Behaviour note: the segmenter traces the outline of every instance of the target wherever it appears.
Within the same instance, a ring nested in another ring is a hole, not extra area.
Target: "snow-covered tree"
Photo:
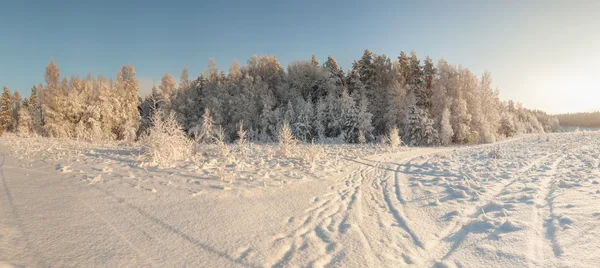
[[[34,133],[33,130],[33,122],[29,112],[28,109],[20,109],[18,119],[19,123],[16,131],[19,136],[25,137],[29,137]]]
[[[282,97],[282,100],[286,100],[286,103],[290,101],[295,101],[298,97],[302,97],[306,101],[316,102],[320,98],[324,97],[330,94],[336,94],[339,90],[335,79],[328,70],[307,61],[297,61],[289,64],[288,69],[287,83],[288,89]]]
[[[396,147],[400,146],[401,142],[401,139],[399,134],[399,130],[395,127],[389,129],[386,137],[388,142],[391,147]]]
[[[443,145],[448,145],[452,142],[452,138],[454,134],[452,127],[450,123],[450,110],[447,108],[445,108],[442,113],[439,124],[440,126],[439,135],[440,133],[440,143]]]
[[[21,97],[18,91],[15,91],[12,96],[11,98],[11,102],[10,111],[12,119],[11,122],[12,122],[10,126],[9,127],[9,131],[16,132],[18,127],[19,121],[19,114],[22,107],[22,102]]]
[[[213,141],[214,127],[214,123],[209,109],[205,107],[204,113],[202,119],[202,123],[201,128],[197,131],[196,140],[203,143],[212,143]]]
[[[171,101],[172,96],[176,93],[176,83],[172,75],[165,73],[161,79],[160,85],[158,86],[160,99],[159,103],[159,107],[165,111],[165,113],[172,111],[173,107]]]
[[[42,98],[43,122],[46,133],[51,137],[68,137],[70,129],[64,116],[66,114],[64,110],[67,96],[66,95],[68,83],[60,83],[60,72],[58,67],[52,59],[45,70],[46,86],[43,91]]]
[[[293,126],[297,137],[304,141],[311,141],[314,137],[314,113],[313,104],[309,101],[305,101],[302,99],[297,100],[297,109],[295,122]]]
[[[133,141],[136,137],[136,135],[140,122],[140,117],[138,109],[139,104],[139,88],[137,79],[135,77],[136,72],[132,65],[126,65],[128,66],[123,66],[117,74],[116,87],[117,85],[117,96],[115,99],[118,101],[119,107],[116,107],[117,119],[116,133],[119,140]]]
[[[287,157],[293,149],[296,143],[296,140],[292,133],[292,131],[287,121],[284,121],[278,133],[278,141],[280,148],[280,153],[283,157]]]
[[[339,66],[336,60],[330,55],[329,55],[326,61],[326,62],[323,63],[323,67],[330,72],[330,76],[333,80],[336,86],[343,86],[345,83],[345,76],[343,71]]]
[[[407,84],[411,79],[411,77],[412,73],[410,67],[410,60],[407,54],[403,51],[401,51],[399,56],[398,59],[399,68],[398,69],[399,74]]]
[[[12,124],[12,119],[13,119],[11,111],[11,96],[10,92],[8,88],[4,86],[2,94],[0,98],[0,134],[6,132],[4,131],[8,131],[9,128]]]
[[[319,66],[320,63],[319,62],[317,59],[315,54],[313,54],[311,58],[311,63],[315,66]]]
[[[150,164],[154,164],[160,167],[170,167],[177,161],[186,159],[192,155],[192,143],[186,136],[175,118],[175,114],[164,115],[162,110],[158,110],[152,117],[152,126],[149,130],[146,135],[142,137],[141,142],[144,154],[147,160]]]
[[[407,108],[407,120],[405,125],[406,129],[404,132],[405,134],[405,139],[409,145],[424,146],[428,146],[437,145],[439,140],[438,132],[434,125],[434,122],[426,110],[417,105],[416,98],[411,93],[408,98]]]

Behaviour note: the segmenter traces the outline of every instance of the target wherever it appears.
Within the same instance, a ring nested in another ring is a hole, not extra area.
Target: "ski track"
[[[45,263],[43,255],[37,248],[33,246],[30,236],[23,227],[23,223],[18,210],[14,203],[11,191],[7,184],[6,179],[4,173],[4,166],[6,158],[5,154],[1,152],[2,160],[0,163],[0,177],[2,181],[2,186],[8,202],[8,206],[10,207],[10,212],[14,218],[16,222],[17,231],[21,234],[23,240],[27,247],[32,253],[28,255],[35,262],[38,267],[45,267],[49,266]]]
[[[558,156],[553,152],[545,152],[517,169],[511,179],[500,179],[492,187],[487,187],[469,207],[463,210],[468,219],[459,219],[449,222],[446,228],[440,230],[437,234],[438,239],[427,239],[413,229],[414,224],[404,211],[404,206],[414,200],[410,197],[407,176],[413,174],[411,161],[419,158],[426,162],[431,160],[431,156],[438,153],[448,153],[450,149],[441,149],[426,153],[410,156],[403,158],[397,163],[364,160],[363,167],[360,171],[344,178],[343,183],[344,187],[337,190],[341,198],[333,198],[331,193],[314,199],[322,201],[318,206],[307,210],[310,214],[303,226],[304,230],[311,229],[310,224],[314,230],[324,230],[318,223],[337,217],[343,218],[335,235],[330,228],[328,238],[335,236],[343,236],[347,231],[350,225],[346,224],[351,214],[355,214],[362,209],[363,205],[357,205],[358,209],[352,210],[356,202],[372,203],[366,207],[380,208],[377,213],[385,213],[393,218],[395,223],[393,226],[379,225],[388,232],[398,232],[398,227],[409,239],[396,240],[394,245],[389,246],[391,251],[402,249],[405,253],[401,255],[403,264],[412,264],[414,257],[421,258],[421,264],[428,265],[435,265],[438,261],[448,259],[460,246],[469,235],[470,224],[481,215],[482,211],[481,207],[500,198],[515,183],[522,182],[530,175],[539,173],[538,168],[545,167],[549,159],[555,161],[553,171],[563,158],[554,159]],[[367,260],[374,256],[378,265],[385,262],[379,254],[370,256],[370,246],[359,222],[355,226],[360,235],[360,241],[368,250],[364,255]],[[342,245],[336,245],[336,250],[324,252],[319,259],[311,262],[311,266],[321,266],[323,260],[333,260],[340,258],[339,254],[342,249]],[[325,218],[313,212],[346,200],[349,195],[351,200],[345,204],[345,209],[339,209]],[[277,263],[281,265],[293,262],[295,247],[288,247],[288,251]],[[478,182],[464,171],[461,164],[460,175],[473,183]],[[457,238],[448,247],[445,241],[453,237]],[[549,201],[551,192],[540,194]],[[357,197],[365,194],[371,198],[363,200]],[[323,243],[330,243],[333,239],[324,239]],[[376,215],[380,221],[386,215]],[[360,181],[356,178],[356,173],[361,174]],[[556,242],[551,246],[556,250]],[[303,243],[297,240],[294,245]],[[333,264],[325,262],[327,266]],[[547,236],[547,231],[542,233]]]

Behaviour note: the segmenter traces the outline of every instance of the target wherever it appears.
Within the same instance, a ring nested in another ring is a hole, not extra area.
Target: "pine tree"
[[[10,92],[8,88],[4,86],[2,94],[0,100],[0,135],[8,130],[12,123],[11,104],[11,96]]]

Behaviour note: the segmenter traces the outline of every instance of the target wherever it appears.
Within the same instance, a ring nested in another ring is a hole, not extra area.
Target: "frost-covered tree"
[[[137,79],[135,77],[136,72],[132,65],[126,65],[128,66],[123,66],[117,74],[116,87],[117,85],[117,97],[115,98],[118,102],[119,106],[115,108],[117,117],[115,129],[116,129],[117,139],[121,140],[132,141],[136,138],[136,134],[140,123],[140,117],[138,109],[139,104],[139,88]]]
[[[162,110],[158,110],[152,117],[152,126],[149,130],[146,135],[141,138],[141,143],[146,160],[151,164],[157,165],[160,167],[171,167],[176,161],[185,160],[192,155],[192,143],[186,136],[175,118],[175,114],[164,115]]]
[[[482,77],[480,83],[479,103],[483,115],[482,122],[479,128],[479,132],[481,136],[481,141],[490,143],[497,141],[498,130],[500,127],[501,116],[500,109],[500,102],[497,90],[492,89],[492,81],[490,72],[485,72]]]
[[[454,134],[454,132],[450,123],[450,110],[446,107],[443,111],[441,116],[440,119],[439,125],[440,129],[439,131],[440,139],[440,143],[443,145],[448,145],[452,142],[452,138]]]
[[[328,117],[327,116],[327,107],[326,103],[324,99],[319,99],[316,104],[315,111],[315,116],[314,125],[316,136],[319,141],[323,141],[327,136]]]
[[[186,66],[184,66],[180,75],[179,85],[179,89],[180,91],[188,89],[191,85],[191,81],[189,79],[189,75]]]
[[[2,94],[0,98],[0,133],[3,133],[7,131],[12,124],[12,119],[13,119],[11,111],[11,96],[10,92],[8,88],[4,86]]]
[[[315,54],[313,54],[311,58],[311,63],[315,66],[319,66],[320,63],[319,62],[317,59]]]
[[[34,133],[33,130],[33,122],[28,109],[20,109],[19,113],[18,120],[19,123],[16,131],[19,136],[25,137],[29,137]]]
[[[439,137],[438,132],[434,125],[434,123],[427,111],[417,105],[416,97],[411,93],[408,98],[407,107],[407,112],[406,116],[407,120],[405,126],[406,130],[404,131],[405,135],[405,139],[409,145],[424,146],[428,146],[437,145],[439,142]]]
[[[315,126],[314,119],[315,116],[312,102],[308,101],[308,102],[302,99],[297,100],[297,109],[295,122],[293,126],[297,137],[304,141],[311,141],[314,137],[314,130]]]
[[[307,61],[297,61],[289,64],[288,68],[287,83],[288,89],[283,99],[288,101],[295,101],[298,97],[302,97],[306,101],[316,102],[320,98],[324,97],[330,94],[335,94],[340,90],[336,83],[335,77],[332,77],[330,72],[324,68]]]
[[[284,157],[288,157],[290,153],[293,149],[296,143],[296,140],[289,125],[287,121],[284,121],[279,131],[277,136],[279,145],[280,147],[280,154]]]
[[[397,147],[401,145],[401,139],[399,134],[399,130],[395,127],[389,129],[386,137],[387,139],[387,141],[391,147]]]
[[[339,128],[340,136],[341,139],[349,143],[359,143],[361,139],[369,139],[373,130],[373,127],[371,123],[372,115],[368,110],[366,99],[363,99],[361,103],[357,104],[353,98],[344,91],[339,99],[339,108],[334,110],[339,110],[339,117],[332,120],[333,124],[329,125],[335,128]]]
[[[159,107],[165,111],[165,113],[171,112],[173,108],[171,100],[172,96],[176,93],[176,83],[173,77],[169,73],[165,73],[161,79],[160,85],[158,86],[159,92],[158,97],[159,95]]]
[[[178,123],[188,135],[198,138],[202,136],[203,112],[208,109],[212,126],[223,130],[224,141],[235,140],[242,120],[249,140],[277,141],[283,122],[288,122],[290,131],[300,139],[306,141],[317,139],[322,142],[330,139],[364,143],[375,138],[384,138],[390,128],[400,128],[401,136],[412,145],[425,145],[459,143],[492,142],[502,137],[528,133],[541,133],[555,130],[558,125],[557,119],[540,111],[526,109],[519,104],[504,104],[499,101],[497,90],[492,88],[491,75],[475,76],[467,68],[451,65],[442,60],[435,66],[428,56],[421,62],[414,51],[408,55],[402,51],[396,62],[392,62],[388,57],[365,50],[361,57],[345,75],[333,57],[329,56],[321,66],[314,55],[311,60],[295,61],[288,65],[287,73],[274,56],[252,56],[245,67],[234,61],[226,75],[211,58],[205,72],[192,82],[185,66],[181,73],[179,86],[168,73],[161,79],[161,83],[142,101],[139,94],[133,66],[122,66],[114,81],[100,76],[95,80],[90,74],[84,80],[75,75],[71,79],[61,78],[58,67],[52,60],[45,71],[46,85],[34,86],[27,105],[23,104],[31,118],[33,132],[53,137],[68,137],[92,141],[133,140],[136,135],[143,135],[152,125],[152,116],[161,108],[165,116],[174,111]],[[13,104],[11,111],[13,131],[23,116]],[[210,134],[207,141],[213,141]]]
[[[326,62],[323,63],[323,67],[330,72],[330,75],[332,79],[333,79],[336,86],[344,86],[345,82],[345,76],[343,71],[339,66],[336,60],[330,55],[329,55],[326,61]]]
[[[34,85],[31,89],[31,91],[29,99],[29,108],[33,109],[37,108],[38,104],[38,88]]]
[[[398,60],[399,67],[398,70],[399,75],[401,76],[406,83],[408,83],[408,81],[411,81],[411,77],[412,73],[410,67],[411,66],[410,59],[407,54],[403,51],[401,51]]]
[[[64,118],[65,112],[64,110],[67,96],[66,95],[67,89],[64,81],[61,85],[60,78],[60,72],[58,67],[52,59],[47,67],[45,72],[46,86],[43,91],[42,98],[43,122],[45,132],[51,137],[62,137],[60,138],[68,137],[69,126],[67,124],[67,120]]]
[[[205,108],[209,108],[214,124],[222,127],[227,125],[227,112],[228,104],[231,98],[228,92],[229,85],[224,74],[220,73],[214,60],[211,57],[207,68],[205,71],[206,82],[202,85],[201,105]]]
[[[203,143],[212,143],[213,141],[214,127],[214,123],[209,109],[205,107],[204,113],[202,119],[202,123],[201,128],[197,131],[195,132],[197,133],[196,140]]]
[[[294,130],[292,126],[295,124],[296,119],[296,115],[291,101],[288,101],[284,115],[283,120],[284,120],[290,124],[290,129],[292,129],[292,133]]]
[[[31,94],[29,100],[29,109],[33,124],[33,132],[41,135],[43,132],[43,114],[42,107],[40,101],[40,94],[43,89],[43,84],[40,83],[37,87],[33,86],[31,90]]]
[[[11,122],[12,122],[10,126],[9,127],[9,131],[16,132],[19,122],[19,114],[22,107],[22,102],[21,97],[18,91],[15,91],[12,96],[11,98],[11,102],[10,111],[12,119]]]
[[[402,87],[398,83],[396,79],[396,74],[390,59],[385,55],[380,55],[374,54],[373,58],[374,78],[370,95],[368,97],[370,105],[369,112],[373,114],[373,127],[374,125],[376,135],[384,135],[388,126],[397,124],[396,120],[386,117],[387,112],[389,108],[394,109],[398,107],[388,107],[388,99],[391,97],[399,97],[395,94],[403,95],[398,91],[402,91]],[[388,121],[389,118],[392,121]]]

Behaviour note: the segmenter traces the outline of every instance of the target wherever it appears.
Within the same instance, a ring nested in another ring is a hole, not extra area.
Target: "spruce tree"
[[[29,100],[29,108],[33,110],[34,110],[37,108],[38,104],[38,99],[37,95],[38,93],[38,89],[35,85],[31,88],[31,92]]]
[[[328,55],[327,61],[323,63],[323,67],[330,72],[331,77],[334,78],[336,86],[344,86],[345,84],[345,77],[344,72],[338,65],[337,61],[330,55],[329,57]]]
[[[202,119],[202,125],[200,130],[199,135],[197,138],[198,141],[204,143],[212,143],[213,141],[214,127],[214,123],[212,117],[208,108],[205,108],[204,113]]]
[[[410,59],[404,51],[401,51],[399,58],[398,56],[398,61],[400,66],[399,69],[399,73],[403,78],[406,84],[407,83],[411,80],[411,78],[410,63]]]
[[[8,130],[12,123],[11,104],[11,96],[10,92],[8,88],[4,86],[2,94],[0,98],[0,134],[3,133]]]
[[[30,137],[33,132],[33,122],[31,117],[30,116],[28,109],[20,109],[18,119],[19,123],[16,131],[18,135],[22,136],[23,137]]]
[[[18,91],[15,91],[12,96],[11,99],[11,105],[10,109],[12,120],[11,119],[11,124],[9,128],[9,131],[16,132],[19,122],[19,114],[22,107],[22,102],[21,97]]]

